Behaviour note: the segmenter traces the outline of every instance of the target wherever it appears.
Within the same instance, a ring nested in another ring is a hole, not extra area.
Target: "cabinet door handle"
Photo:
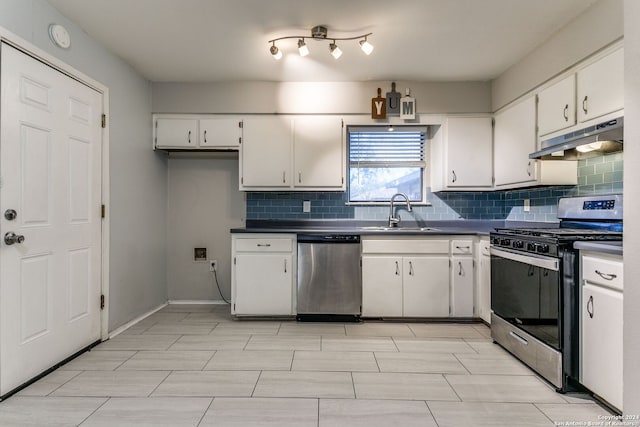
[[[287,172],[283,171],[282,176],[282,182],[285,183],[286,183],[286,173]]]
[[[458,275],[461,276],[463,275],[463,270],[461,262],[460,261],[458,262],[459,266],[459,270]]]
[[[615,274],[611,274],[600,272],[599,270],[595,270],[596,275],[597,274],[604,279],[610,281],[616,278],[618,276]]]
[[[395,262],[396,268],[395,275],[399,275],[399,265],[398,261]]]
[[[300,170],[298,175],[299,179],[299,183],[303,182],[302,181],[301,176],[301,172]]]
[[[207,141],[207,130],[204,130],[204,135],[203,133],[204,138],[204,142],[206,145]]]
[[[563,111],[563,115],[566,122],[568,122],[569,118],[568,113],[569,106],[570,105],[566,104]]]
[[[191,143],[191,131],[188,131],[188,143]]]
[[[590,296],[586,307],[590,318],[593,318],[594,316],[594,309],[593,300],[593,296]]]
[[[287,261],[288,260],[284,259],[284,273],[287,273]]]
[[[531,161],[529,161],[527,165],[527,173],[530,178],[531,176]]]
[[[457,180],[457,176],[455,172],[456,171],[452,171],[452,181],[454,184]]]
[[[411,261],[409,261],[409,275],[413,276],[413,266]]]
[[[582,108],[584,112],[584,114],[587,114],[588,112],[587,105],[588,97],[586,94],[585,96],[582,103]]]
[[[259,244],[261,243],[257,244],[257,247],[269,247],[272,245],[270,244]]]

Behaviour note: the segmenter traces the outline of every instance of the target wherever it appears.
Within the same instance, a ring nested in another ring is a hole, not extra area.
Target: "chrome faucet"
[[[407,208],[407,212],[412,212],[412,208],[408,196],[404,193],[396,193],[391,197],[390,202],[390,208],[389,213],[388,226],[391,227],[397,226],[401,219],[399,215],[396,218],[394,215],[394,201],[397,196],[405,197],[406,204]]]

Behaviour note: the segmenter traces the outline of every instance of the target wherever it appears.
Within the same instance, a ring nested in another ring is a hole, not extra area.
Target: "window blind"
[[[364,166],[368,164],[386,165],[395,163],[424,165],[425,151],[426,128],[397,128],[393,131],[389,131],[384,127],[370,128],[349,128],[349,160],[352,165]]]

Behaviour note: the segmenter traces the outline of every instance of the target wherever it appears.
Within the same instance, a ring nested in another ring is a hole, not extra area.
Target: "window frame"
[[[422,174],[421,181],[422,185],[421,192],[421,201],[410,201],[413,206],[430,206],[431,204],[427,198],[427,190],[429,183],[427,169],[429,165],[429,125],[403,124],[393,124],[394,130],[419,130],[424,133],[424,138],[423,161],[412,161],[395,161],[385,162],[386,165],[395,166],[418,167],[422,167]],[[385,200],[351,201],[351,169],[352,165],[351,158],[351,133],[355,130],[363,130],[387,132],[390,125],[377,125],[373,124],[357,125],[354,124],[345,126],[346,152],[346,186],[347,200],[345,204],[349,206],[388,206],[389,201]],[[365,163],[365,165],[371,165],[371,163]],[[380,167],[384,167],[381,163]]]

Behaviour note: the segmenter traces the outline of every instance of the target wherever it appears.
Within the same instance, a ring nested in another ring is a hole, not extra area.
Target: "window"
[[[391,132],[387,127],[363,127],[353,126],[348,128],[349,170],[349,201],[354,203],[363,202],[387,202],[396,193],[406,193],[411,202],[425,202],[425,151],[426,127],[422,126],[395,126]]]

